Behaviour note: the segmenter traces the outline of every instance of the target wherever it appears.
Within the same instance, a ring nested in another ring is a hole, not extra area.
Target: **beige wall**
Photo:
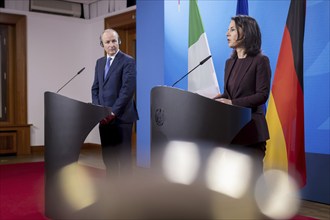
[[[31,131],[31,146],[37,146],[44,145],[44,93],[47,91],[55,92],[78,72],[81,68],[85,67],[85,70],[80,74],[64,88],[60,92],[60,94],[83,102],[91,102],[91,95],[90,90],[94,75],[95,60],[104,55],[103,50],[99,45],[99,36],[102,32],[104,27],[104,17],[120,13],[120,11],[96,18],[88,20],[68,17],[29,12],[17,11],[9,9],[0,9],[0,12],[23,14],[27,15],[27,47],[28,109],[28,123],[32,124]],[[90,143],[99,143],[98,128],[94,129],[87,138],[85,142]],[[132,8],[121,11],[133,10]]]

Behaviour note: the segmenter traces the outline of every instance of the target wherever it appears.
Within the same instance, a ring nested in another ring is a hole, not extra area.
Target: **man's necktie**
[[[107,61],[105,66],[104,79],[105,79],[107,75],[110,68],[111,59],[113,58],[109,57],[108,56]]]

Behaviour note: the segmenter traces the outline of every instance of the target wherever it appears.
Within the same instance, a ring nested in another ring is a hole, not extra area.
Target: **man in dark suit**
[[[121,42],[118,33],[112,29],[107,29],[100,35],[100,43],[107,55],[101,58],[96,61],[94,82],[91,89],[92,95],[92,100],[93,104],[111,107],[112,111],[109,115],[100,122],[99,129],[102,148],[102,156],[109,176],[119,177],[117,176],[131,172],[132,167],[131,150],[131,140],[133,123],[139,118],[134,100],[134,95],[136,87],[136,64],[133,58],[119,50],[119,46]]]

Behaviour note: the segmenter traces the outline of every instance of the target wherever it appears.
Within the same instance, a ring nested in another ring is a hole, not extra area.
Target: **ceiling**
[[[59,0],[62,1],[73,2],[85,4],[90,4],[98,1],[100,0]]]

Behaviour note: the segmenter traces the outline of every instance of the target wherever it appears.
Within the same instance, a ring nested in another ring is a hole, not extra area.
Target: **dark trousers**
[[[102,155],[105,166],[106,166],[107,174],[110,177],[118,177],[121,175],[130,175],[132,168],[131,142],[132,132],[132,128],[133,124],[131,123],[126,124],[120,123],[116,120],[115,120],[110,123],[106,125],[100,125],[99,127],[102,149]]]
[[[263,174],[263,161],[265,156],[266,148],[266,142],[260,142],[255,144],[249,145],[247,145],[248,149],[249,149],[249,153],[253,160],[254,172],[254,173],[256,180],[259,176]]]
[[[253,157],[256,164],[258,166],[263,169],[263,160],[265,156],[266,148],[266,142],[261,142],[247,146],[250,148],[251,156]]]

